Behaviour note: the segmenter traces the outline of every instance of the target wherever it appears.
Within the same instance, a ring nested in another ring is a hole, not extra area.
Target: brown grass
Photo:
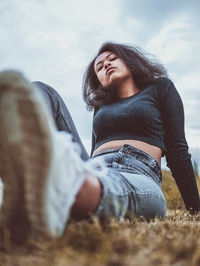
[[[184,206],[173,179],[168,171],[163,171],[163,190],[168,202],[168,211],[167,216],[164,220],[154,219],[148,222],[142,219],[134,219],[130,222],[126,221],[117,222],[113,220],[108,223],[101,224],[96,220],[89,222],[85,221],[76,223],[74,222],[69,223],[66,231],[62,238],[55,241],[43,240],[38,241],[34,240],[25,246],[10,245],[9,240],[9,232],[7,232],[8,236],[4,232],[4,241],[9,243],[4,245],[0,252],[0,265],[27,266],[38,266],[89,265],[93,266],[104,265],[110,266],[131,265],[188,265],[200,265],[200,214],[193,216],[189,214],[184,210]]]

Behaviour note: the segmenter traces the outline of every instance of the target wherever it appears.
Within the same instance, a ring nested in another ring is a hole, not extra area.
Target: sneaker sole
[[[0,223],[1,227],[5,227],[9,226],[15,216],[16,210],[18,205],[21,200],[20,196],[22,191],[22,175],[20,157],[21,150],[18,142],[14,142],[10,144],[9,137],[8,127],[10,127],[12,113],[8,111],[13,101],[8,100],[11,92],[11,86],[6,81],[6,77],[1,75],[0,80],[0,122],[1,126],[0,135],[0,175],[2,179],[4,185],[3,194],[3,202],[0,213]],[[14,108],[14,105],[11,107]]]
[[[47,118],[44,114],[43,102],[41,102],[40,96],[24,78],[21,74],[14,72],[4,72],[0,77],[0,122],[2,126],[0,142],[0,171],[4,185],[4,190],[3,203],[1,211],[0,224],[4,225],[12,218],[16,204],[22,191],[21,187],[24,187],[26,210],[31,223],[33,232],[47,234],[46,223],[43,210],[44,204],[44,197],[43,195],[47,180],[51,158],[51,137],[46,126]],[[21,158],[19,158],[19,150],[21,154]]]

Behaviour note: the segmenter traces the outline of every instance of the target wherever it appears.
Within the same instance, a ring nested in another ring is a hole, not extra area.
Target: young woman
[[[146,218],[166,216],[166,201],[162,192],[161,157],[166,156],[167,163],[177,184],[187,209],[193,213],[200,210],[199,195],[184,131],[184,117],[182,101],[174,85],[167,77],[166,71],[162,65],[147,58],[140,50],[130,46],[113,43],[104,43],[86,70],[83,83],[84,97],[89,109],[94,109],[92,151],[90,160],[82,144],[66,106],[55,90],[41,82],[29,83],[17,72],[3,72],[0,76],[0,119],[1,123],[0,140],[0,175],[4,183],[3,198],[0,220],[1,227],[11,224],[20,208],[22,217],[26,215],[33,231],[39,231],[55,237],[63,233],[69,216],[75,219],[85,219],[93,215],[102,219],[113,217],[117,219],[142,216]],[[79,143],[82,160],[79,155],[77,147],[74,142]],[[72,135],[73,143],[66,131]]]

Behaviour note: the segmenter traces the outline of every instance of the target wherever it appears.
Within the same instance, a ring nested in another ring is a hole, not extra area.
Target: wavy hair
[[[106,51],[112,52],[118,55],[125,63],[130,70],[137,87],[141,90],[146,88],[158,78],[161,77],[167,77],[167,72],[165,68],[158,60],[150,58],[150,54],[145,53],[142,49],[137,47],[128,45],[111,42],[103,43],[94,59],[90,62],[84,74],[83,81],[83,98],[87,105],[87,109],[90,110],[98,108],[102,105],[112,103],[118,99],[118,95],[112,87],[107,88],[102,86],[97,77],[94,68],[94,63],[97,57],[102,53]]]

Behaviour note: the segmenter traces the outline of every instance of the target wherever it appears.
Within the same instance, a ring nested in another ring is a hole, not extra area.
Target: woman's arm
[[[198,190],[191,160],[191,156],[188,152],[188,145],[185,138],[184,123],[184,113],[183,104],[180,96],[177,90],[174,85],[168,78],[162,78],[157,80],[159,92],[161,104],[161,111],[164,124],[165,134],[165,143],[167,150],[166,155],[167,165],[170,169],[178,187],[182,197],[185,204],[186,209],[192,212],[200,210],[200,203],[199,194]]]

